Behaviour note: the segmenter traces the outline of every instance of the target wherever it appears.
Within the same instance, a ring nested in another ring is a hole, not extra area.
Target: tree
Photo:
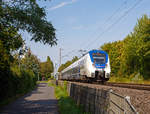
[[[40,71],[40,60],[37,58],[38,57],[33,54],[32,53],[30,48],[29,47],[28,51],[24,56],[21,61],[21,66],[19,66],[24,68],[22,69],[25,69],[32,70],[35,75],[36,73],[36,77]]]
[[[66,63],[61,65],[58,69],[58,72],[60,72],[69,66],[73,63],[78,60],[78,57],[76,56],[74,57],[73,58],[71,61],[67,61]]]
[[[73,63],[78,60],[78,57],[76,55],[74,58],[73,56],[72,63]]]
[[[146,15],[145,15],[141,17],[143,18],[138,19],[138,21],[135,27],[134,28],[133,32],[130,33],[123,41],[119,41],[110,43],[104,44],[101,48],[109,53],[111,68],[112,74],[116,76],[126,76],[130,77],[133,74],[140,74],[141,77],[142,75],[144,79],[146,79],[150,78],[150,18]]]
[[[143,15],[145,16],[141,16],[143,17],[139,19],[138,22],[135,27],[134,30],[133,34],[135,38],[135,40],[137,43],[137,48],[136,52],[139,58],[138,61],[139,64],[138,65],[140,70],[140,72],[144,77],[145,79],[150,78],[150,19],[147,15]]]
[[[20,46],[22,46],[22,39],[21,37],[13,27],[9,27],[5,28],[0,25],[0,87],[1,85],[0,91],[1,95],[0,93],[0,101],[1,101],[5,98],[9,96],[7,95],[13,95],[11,94],[15,92],[12,89],[13,85],[11,84],[13,84],[12,79],[12,75],[11,75],[12,73],[10,69],[10,66],[13,61],[13,57],[11,53],[15,50],[19,49]],[[10,92],[7,90],[11,90]],[[12,91],[14,92],[11,92]]]
[[[39,66],[37,57],[32,54],[28,52],[24,59],[22,61],[21,68],[16,65],[13,61],[15,58],[12,56],[14,51],[16,51],[22,47],[24,41],[21,36],[18,32],[19,31],[26,31],[31,34],[32,38],[30,39],[36,42],[43,42],[44,44],[48,44],[51,46],[56,45],[57,40],[55,36],[55,30],[52,24],[46,20],[46,14],[44,8],[40,8],[38,4],[37,5],[37,0],[0,0],[0,87],[1,85],[0,92],[0,101],[11,96],[15,96],[17,92],[15,91],[20,90],[25,90],[33,86],[35,83],[34,77],[37,72]],[[16,63],[19,62],[20,64],[20,61],[16,59]],[[22,85],[18,88],[17,85]]]
[[[54,70],[54,68],[53,63],[49,56],[47,56],[47,62],[46,60],[48,67],[49,65],[49,71],[51,74]]]
[[[65,65],[66,64],[60,64],[62,65],[58,68],[58,72],[60,72],[66,68]]]
[[[118,71],[120,68],[120,59],[122,51],[122,42],[120,41],[116,41],[111,43],[105,44],[101,47],[101,48],[106,51],[109,55],[111,67],[111,72],[113,75],[118,73]]]
[[[53,62],[51,60],[49,56],[48,55],[47,60],[46,62],[41,62],[40,65],[40,70],[42,77],[48,78],[52,75],[51,74],[54,70]]]
[[[11,27],[16,29],[17,31],[22,30],[24,31],[25,30],[30,33],[32,34],[32,36],[31,40],[33,40],[36,42],[43,42],[44,44],[48,44],[52,46],[55,45],[57,40],[55,36],[55,30],[52,24],[46,20],[46,14],[44,8],[40,8],[38,4],[37,5],[37,0],[8,0],[10,1],[1,0],[0,3],[0,27],[3,28],[11,28]]]

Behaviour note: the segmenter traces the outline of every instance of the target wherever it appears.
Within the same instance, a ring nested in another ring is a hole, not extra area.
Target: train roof
[[[107,54],[107,52],[103,50],[94,49],[89,51],[84,54],[82,54],[84,55],[79,58],[79,59],[83,57],[84,56],[89,53],[98,53],[98,52],[102,53]]]
[[[102,50],[93,49],[95,50],[91,50],[86,53],[82,56],[76,61],[73,63],[63,70],[60,72],[63,72],[67,70],[71,67],[71,65],[76,64],[77,64],[77,61],[86,55],[89,54],[91,55],[93,53],[102,53],[108,55],[107,52],[106,52]]]
[[[102,53],[107,54],[107,52],[103,50],[92,50],[87,53],[98,53],[98,52]]]

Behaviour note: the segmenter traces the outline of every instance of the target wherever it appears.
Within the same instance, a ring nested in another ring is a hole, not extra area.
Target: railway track
[[[142,90],[146,90],[150,91],[150,85],[146,84],[138,84],[124,83],[115,83],[111,82],[107,82],[103,85],[117,87],[128,88]]]
[[[145,90],[150,91],[150,84],[138,84],[126,83],[122,83],[108,82],[103,83],[101,82],[92,82],[90,83],[86,82],[72,81],[71,82],[85,83],[89,84],[93,84],[107,86],[118,87],[123,88],[127,88],[141,90]]]
[[[104,84],[100,84],[100,81],[98,82],[89,83],[85,82],[70,81],[70,82],[75,84],[79,86],[92,88],[96,89],[95,93],[96,92],[97,93],[99,92],[96,90],[100,89],[106,90],[106,91],[111,89],[112,91],[113,89],[113,92],[125,97],[126,96],[130,96],[130,98],[131,102],[136,109],[140,114],[147,114],[145,113],[150,112],[150,101],[149,103],[150,95],[150,83],[149,85],[147,84],[139,84],[123,83],[119,83],[107,82]],[[114,99],[119,101],[117,102],[119,103],[121,102],[120,99],[116,99],[116,98]],[[94,91],[92,91],[92,95],[93,93]],[[84,89],[86,89],[85,87]],[[88,92],[88,89],[87,90]]]
[[[115,82],[105,82],[105,83],[101,83],[101,82],[92,82],[92,83],[90,83],[90,84],[96,84],[96,85],[112,86],[112,87],[130,88],[130,89],[137,89],[137,90],[147,90],[147,91],[150,91],[150,84],[115,83]],[[87,83],[87,82],[80,82],[80,83]],[[89,84],[89,83],[88,84]]]

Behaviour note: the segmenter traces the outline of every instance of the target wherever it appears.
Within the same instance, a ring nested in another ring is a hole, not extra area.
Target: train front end
[[[108,55],[105,51],[99,50],[93,50],[89,52],[90,58],[92,64],[91,67],[92,65],[91,70],[91,77],[95,79],[95,80],[108,81],[110,77],[110,71],[111,73],[109,59]]]

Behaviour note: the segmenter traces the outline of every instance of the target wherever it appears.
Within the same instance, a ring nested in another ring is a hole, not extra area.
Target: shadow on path
[[[42,83],[38,85],[38,88],[29,93],[22,97],[18,99],[14,102],[5,107],[4,106],[3,112],[0,113],[3,114],[58,114],[57,101],[54,96],[54,88],[52,87],[48,87],[46,83]]]

